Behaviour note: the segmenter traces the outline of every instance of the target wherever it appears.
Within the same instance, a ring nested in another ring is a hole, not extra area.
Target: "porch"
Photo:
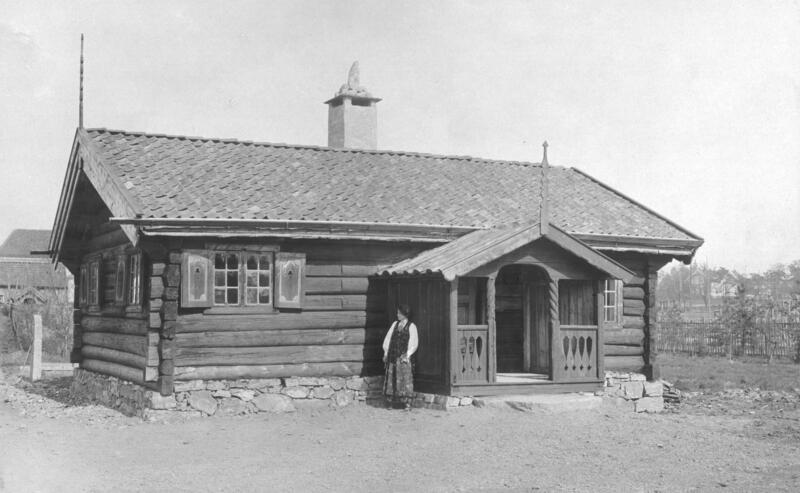
[[[412,307],[420,336],[415,382],[420,391],[442,393],[453,396],[478,396],[595,391],[601,388],[604,376],[603,359],[603,331],[608,281],[630,278],[631,273],[619,264],[559,231],[542,236],[538,225],[500,231],[477,231],[432,251],[421,254],[413,270],[407,261],[384,271],[393,274],[389,284],[389,307],[404,303]]]

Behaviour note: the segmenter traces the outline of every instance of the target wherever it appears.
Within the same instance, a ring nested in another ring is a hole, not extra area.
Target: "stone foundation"
[[[124,414],[144,418],[166,412],[190,413],[199,416],[229,416],[265,412],[282,413],[305,409],[339,408],[344,406],[367,403],[379,406],[383,405],[383,376],[367,377],[300,377],[265,379],[221,380],[204,381],[200,380],[175,382],[173,395],[163,397],[157,392],[117,378],[77,368],[73,373],[72,393],[76,395],[120,411]],[[417,408],[445,410],[472,405],[472,397],[455,397],[417,392],[411,406]]]
[[[659,412],[664,409],[663,392],[663,385],[661,381],[648,382],[644,374],[622,372],[606,371],[603,394],[607,401],[617,406],[629,409],[635,412]]]

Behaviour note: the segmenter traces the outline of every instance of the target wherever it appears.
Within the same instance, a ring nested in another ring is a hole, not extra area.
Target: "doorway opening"
[[[549,292],[549,278],[546,272],[540,267],[528,265],[509,265],[501,268],[496,280],[496,291],[495,308],[496,327],[497,383],[537,383],[552,379]]]

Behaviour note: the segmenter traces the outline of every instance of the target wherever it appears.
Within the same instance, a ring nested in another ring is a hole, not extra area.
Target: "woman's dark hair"
[[[401,313],[410,321],[412,316],[412,311],[410,306],[406,304],[402,304],[398,305],[397,310]]]

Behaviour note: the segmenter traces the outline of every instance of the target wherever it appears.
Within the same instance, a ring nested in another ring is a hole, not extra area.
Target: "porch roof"
[[[445,279],[451,281],[527,244],[544,237],[616,279],[628,282],[635,274],[612,259],[551,224],[545,228],[541,228],[538,222],[519,225],[512,225],[474,231],[444,245],[421,253],[415,257],[397,263],[382,270],[382,275],[405,275],[441,273]]]

